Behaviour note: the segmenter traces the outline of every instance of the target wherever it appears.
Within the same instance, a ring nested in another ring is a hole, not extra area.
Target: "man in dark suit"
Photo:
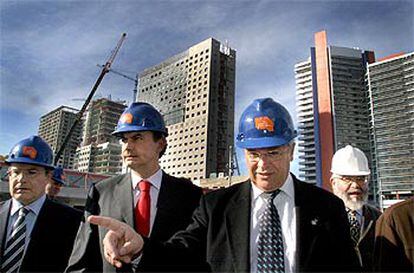
[[[250,179],[243,183],[210,193],[202,197],[199,208],[194,213],[192,222],[185,231],[177,232],[167,243],[160,243],[153,240],[144,239],[122,223],[106,217],[89,216],[90,222],[110,229],[103,241],[107,260],[118,267],[135,259],[154,257],[152,263],[175,262],[190,271],[199,269],[203,262],[207,262],[212,272],[334,272],[355,271],[357,262],[352,247],[345,209],[342,201],[329,192],[297,180],[289,171],[295,145],[293,141],[296,135],[290,115],[283,106],[269,98],[255,100],[243,113],[240,120],[237,145],[244,149],[247,167]]]
[[[375,224],[381,213],[376,207],[370,205],[366,202],[368,193],[368,178],[370,171],[367,158],[363,152],[358,148],[349,145],[336,151],[332,159],[331,169],[332,175],[330,180],[334,194],[343,200],[348,216],[351,238],[363,272],[371,272],[373,269],[373,257],[375,233]]]
[[[111,178],[93,185],[89,192],[86,204],[85,215],[100,215],[112,217],[127,224],[143,236],[160,241],[166,241],[177,231],[185,228],[191,220],[191,215],[198,204],[202,193],[201,189],[194,185],[189,180],[168,175],[160,169],[159,159],[165,151],[167,144],[166,140],[167,132],[162,116],[155,108],[146,103],[132,103],[123,113],[120,118],[114,134],[122,140],[122,156],[125,165],[130,168],[131,172]],[[83,223],[77,237],[67,271],[113,272],[117,269],[106,261],[100,243],[106,234],[106,230],[87,223]],[[164,269],[155,264],[146,267],[145,259],[137,262],[137,268],[141,271],[160,271]],[[120,270],[127,271],[131,268],[127,265]]]
[[[0,203],[0,272],[63,272],[67,264],[82,215],[82,213],[70,207],[55,202],[47,198],[45,194],[45,187],[52,175],[53,168],[52,163],[53,152],[47,143],[38,136],[32,136],[17,143],[12,149],[6,162],[9,166],[8,174],[11,199]]]

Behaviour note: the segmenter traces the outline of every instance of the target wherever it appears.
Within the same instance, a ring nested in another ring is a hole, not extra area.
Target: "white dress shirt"
[[[289,174],[283,186],[280,188],[281,192],[277,195],[273,201],[278,212],[281,221],[283,241],[284,243],[284,251],[285,273],[291,273],[295,272],[296,239],[296,220],[295,205],[293,180],[290,174]],[[257,260],[259,231],[259,220],[263,213],[266,206],[264,194],[253,182],[252,185],[251,197],[252,203],[251,202],[250,240],[250,259],[251,265],[250,272],[257,272]]]
[[[158,169],[153,175],[145,179],[144,179],[137,174],[133,172],[131,172],[131,178],[134,197],[134,207],[136,207],[140,195],[140,191],[137,185],[143,180],[149,181],[151,185],[150,190],[151,207],[150,210],[150,231],[149,235],[151,234],[157,211],[157,204],[158,196],[160,191],[162,176],[162,170]]]

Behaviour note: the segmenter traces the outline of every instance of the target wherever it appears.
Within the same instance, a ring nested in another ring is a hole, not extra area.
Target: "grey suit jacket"
[[[191,215],[198,204],[202,193],[201,189],[194,185],[187,179],[173,177],[163,172],[162,180],[157,205],[157,212],[150,237],[162,241],[166,241],[177,231],[185,228],[191,219]],[[93,185],[90,189],[86,203],[85,214],[85,219],[90,215],[99,215],[112,217],[134,227],[133,194],[131,179],[129,174],[125,174],[119,176],[113,177]],[[118,270],[107,262],[102,254],[103,253],[102,242],[107,230],[87,223],[82,223],[75,242],[74,249],[71,256],[67,272],[101,272],[132,271],[131,267],[127,265]],[[146,266],[144,258],[140,263],[137,269],[139,271],[161,271],[156,265]]]

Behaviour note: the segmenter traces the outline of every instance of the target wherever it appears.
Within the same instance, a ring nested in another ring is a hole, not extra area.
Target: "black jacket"
[[[251,182],[247,181],[222,190],[217,190],[202,197],[199,207],[194,214],[192,222],[185,231],[179,232],[166,243],[162,244],[148,239],[144,247],[143,258],[150,257],[146,260],[155,264],[163,263],[170,264],[175,262],[177,266],[182,266],[182,271],[201,271],[210,270],[214,272],[250,272],[250,234]],[[354,271],[358,270],[356,257],[353,250],[349,232],[349,225],[342,200],[327,191],[297,180],[292,174],[294,180],[295,206],[297,221],[297,247],[296,268],[297,272],[335,272]],[[204,267],[206,261],[209,268]]]
[[[45,202],[40,210],[32,231],[30,241],[22,261],[20,272],[63,272],[67,265],[72,249],[74,241],[82,216],[82,212],[65,205],[53,201],[46,198]],[[1,256],[5,249],[9,213],[11,208],[11,199],[0,204],[0,243],[1,249],[0,254]]]

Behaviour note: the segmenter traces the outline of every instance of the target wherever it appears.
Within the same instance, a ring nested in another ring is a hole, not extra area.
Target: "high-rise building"
[[[159,64],[144,70],[139,75],[139,88],[138,101],[148,102],[156,107],[163,115],[169,132],[168,141],[168,147],[165,155],[160,159],[160,163],[164,170],[173,175],[187,177],[195,181],[223,173],[228,175],[229,147],[234,143],[234,103],[235,81],[235,65],[236,51],[212,38],[210,38],[181,53],[170,58]]]
[[[327,42],[327,35],[325,31],[315,33],[315,46],[311,47],[309,59],[295,65],[297,111],[299,135],[298,139],[299,167],[300,177],[306,181],[327,189],[331,188],[329,184],[331,160],[333,155],[336,150],[350,144],[359,148],[370,158],[368,94],[365,85],[365,76],[367,63],[373,62],[375,58],[373,52],[363,51],[359,49],[334,46],[329,46]]]
[[[391,201],[400,198],[404,195],[412,196],[414,192],[414,52],[406,54],[397,54],[381,59],[376,62],[369,65],[368,68],[367,78],[370,102],[371,120],[370,119],[372,155],[372,177],[374,182],[381,197],[380,202],[381,206],[388,206],[387,201]]]
[[[108,98],[101,98],[91,102],[84,116],[84,123],[82,144],[76,151],[77,154],[75,167],[78,171],[85,172],[89,172],[101,174],[117,174],[122,172],[121,146],[117,138],[111,135],[115,128],[119,118],[126,106],[124,101],[113,101]]]
[[[88,145],[93,143],[97,144],[106,143],[104,142],[118,143],[118,139],[110,134],[115,130],[119,118],[126,106],[124,101],[114,101],[109,98],[101,98],[99,99],[93,100],[85,113],[84,118],[84,124],[82,140],[82,145]]]
[[[51,147],[55,155],[56,155],[70,129],[74,123],[79,110],[77,109],[65,106],[61,106],[56,109],[44,115],[40,119],[40,123],[38,133]],[[72,169],[75,159],[76,149],[80,142],[81,128],[80,122],[75,128],[72,135],[59,159],[57,165],[67,169]]]

